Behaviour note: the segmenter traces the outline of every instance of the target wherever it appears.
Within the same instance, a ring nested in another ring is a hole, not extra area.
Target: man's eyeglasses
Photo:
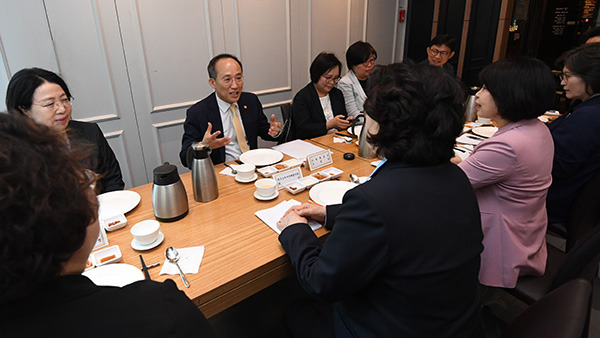
[[[227,86],[228,86],[232,84],[233,82],[234,81],[239,84],[239,83],[243,83],[245,77],[241,76],[238,76],[234,78],[230,77],[226,77],[220,80]]]
[[[31,104],[33,105],[42,107],[52,112],[56,112],[58,110],[59,106],[64,106],[62,107],[67,108],[71,106],[71,98],[65,98],[55,102],[50,102],[46,104]]]
[[[323,78],[327,81],[325,82],[336,84],[340,79],[340,77],[339,76],[335,77],[331,76],[323,76]]]
[[[448,51],[440,51],[436,49],[432,48],[431,47],[430,52],[433,56],[437,56],[438,54],[442,56],[443,57],[447,57],[452,53]]]

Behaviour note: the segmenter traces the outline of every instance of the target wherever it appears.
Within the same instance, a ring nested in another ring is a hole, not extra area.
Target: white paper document
[[[255,215],[260,219],[278,234],[282,231],[278,229],[277,224],[278,222],[283,216],[291,207],[301,205],[301,203],[293,199],[288,200],[280,203],[274,207],[267,209],[256,211]],[[309,220],[308,224],[313,231],[321,227],[321,224],[313,220]]]
[[[316,153],[325,149],[305,141],[301,140],[295,140],[288,142],[272,147],[272,149],[277,150],[291,157],[295,158],[299,160],[304,161],[308,155]]]

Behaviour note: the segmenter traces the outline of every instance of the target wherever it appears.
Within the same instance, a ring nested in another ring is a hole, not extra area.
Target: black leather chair
[[[554,290],[532,305],[522,313],[511,323],[509,327],[504,333],[503,337],[508,338],[528,338],[532,337],[557,338],[575,338],[586,337],[589,325],[589,320],[591,305],[592,284],[584,279],[575,279]]]
[[[539,277],[529,276],[523,276],[518,279],[516,287],[512,289],[506,289],[506,291],[527,304],[531,304],[539,300],[549,292],[574,279],[579,278],[583,278],[591,282],[597,273],[600,259],[600,223],[590,230],[586,236],[582,239],[567,253],[560,250],[551,245],[548,245],[548,256],[545,274]]]
[[[280,106],[283,121],[281,130],[281,134],[278,140],[278,144],[281,144],[290,141],[294,139],[293,134],[292,126],[291,103],[285,103]]]
[[[548,229],[558,235],[566,238],[566,242],[565,251],[569,251],[576,244],[578,240],[600,221],[600,171],[597,171],[580,190],[571,207],[566,223],[548,223]]]

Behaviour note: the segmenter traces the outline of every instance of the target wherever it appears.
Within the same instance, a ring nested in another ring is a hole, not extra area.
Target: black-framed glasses
[[[434,48],[430,48],[430,52],[433,56],[437,56],[438,54],[442,56],[443,57],[447,57],[452,53],[448,51],[440,51]]]

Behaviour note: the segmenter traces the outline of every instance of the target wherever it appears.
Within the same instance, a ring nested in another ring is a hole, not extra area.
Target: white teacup
[[[132,227],[130,231],[133,236],[138,243],[142,245],[147,245],[155,242],[158,238],[160,223],[155,220],[146,220],[137,223]]]
[[[277,190],[276,180],[268,178],[264,178],[255,182],[256,192],[257,190],[258,195],[262,196],[263,197],[269,197],[274,195]]]
[[[252,179],[255,173],[255,165],[246,163],[236,166],[235,169],[237,172],[236,177],[241,180],[248,180]]]

